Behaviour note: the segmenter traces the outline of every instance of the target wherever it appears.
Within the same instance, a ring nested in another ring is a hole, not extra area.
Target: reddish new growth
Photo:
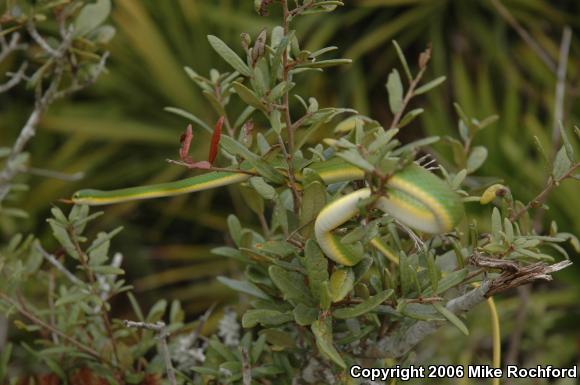
[[[194,163],[189,155],[190,146],[193,137],[192,126],[190,123],[186,128],[186,132],[181,135],[180,140],[180,148],[179,152],[180,158],[183,162],[190,163]]]
[[[180,136],[180,147],[179,154],[182,164],[193,169],[209,169],[217,157],[222,128],[224,122],[224,118],[223,116],[218,119],[212,135],[208,158],[208,161],[202,161],[194,162],[189,154],[191,143],[193,138],[192,125],[188,125],[185,133]]]
[[[209,150],[208,160],[211,165],[217,156],[221,134],[222,128],[224,121],[224,115],[218,119],[218,120],[215,126],[211,141],[210,152]]]

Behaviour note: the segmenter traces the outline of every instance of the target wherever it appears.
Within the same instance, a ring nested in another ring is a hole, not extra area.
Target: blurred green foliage
[[[534,139],[535,135],[551,157],[557,147],[552,144],[556,76],[500,14],[492,1],[428,0],[354,0],[322,23],[317,15],[301,18],[297,27],[307,49],[314,50],[331,43],[340,46],[340,55],[354,60],[353,64],[304,81],[298,93],[315,96],[322,105],[350,106],[385,123],[391,120],[383,85],[397,58],[390,41],[395,38],[410,58],[431,42],[434,54],[429,75],[447,74],[447,82],[429,95],[425,106],[429,111],[403,130],[402,137],[410,140],[425,135],[450,135],[457,131],[457,118],[451,102],[456,100],[469,116],[483,118],[496,113],[500,118],[480,135],[476,144],[486,145],[492,153],[482,170],[484,174],[506,177],[518,198],[528,201],[539,192],[548,177]],[[49,232],[43,221],[51,205],[89,181],[92,188],[109,188],[173,180],[187,174],[184,169],[166,164],[164,159],[176,157],[180,134],[188,121],[162,110],[167,105],[185,109],[211,125],[218,117],[182,69],[186,65],[205,76],[212,67],[225,68],[207,42],[206,35],[216,34],[240,51],[240,31],[256,34],[262,27],[271,27],[273,18],[262,18],[253,11],[252,1],[226,0],[115,0],[112,19],[118,33],[110,44],[111,58],[108,72],[96,86],[73,100],[56,104],[42,121],[38,136],[30,146],[33,165],[69,173],[86,172],[86,179],[73,183],[31,176],[24,207],[32,216],[16,225]],[[102,227],[125,223],[126,229],[116,240],[119,249],[136,258],[127,261],[127,269],[138,290],[151,296],[183,300],[186,311],[200,312],[216,301],[231,299],[235,294],[214,280],[215,275],[232,275],[237,265],[210,254],[209,249],[225,240],[227,206],[222,205],[228,193],[236,215],[247,222],[253,216],[233,190],[221,190],[157,201],[127,204],[106,208]],[[580,38],[580,5],[579,1],[509,0],[501,2],[557,66],[563,26],[571,26],[573,37],[569,58],[564,109],[566,126],[580,122]],[[541,346],[554,353],[558,346],[544,346],[541,337],[557,332],[579,334],[574,320],[579,314],[577,301],[579,269],[575,267],[557,275],[569,282],[556,296],[546,292],[545,308],[557,308],[556,318],[539,337],[537,330],[525,336],[525,349]],[[553,218],[574,234],[580,234],[578,187],[569,181],[556,190],[547,202],[551,209],[540,220],[545,229]],[[0,96],[0,147],[12,143],[30,109],[30,101],[21,91]],[[210,135],[198,128],[194,134],[193,155],[205,156]],[[436,148],[441,162],[452,158],[451,146],[441,143]],[[513,304],[500,305],[502,319],[510,319],[515,313]],[[3,224],[2,229],[8,233],[16,224]],[[542,313],[536,302],[533,314]]]

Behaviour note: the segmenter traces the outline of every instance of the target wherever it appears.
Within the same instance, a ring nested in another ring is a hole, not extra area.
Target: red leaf
[[[213,164],[217,156],[219,144],[221,137],[221,132],[225,117],[223,116],[218,119],[218,120],[215,126],[211,141],[210,152],[209,150],[208,160],[210,164]]]
[[[185,162],[191,161],[191,158],[189,156],[189,151],[193,136],[192,130],[192,126],[190,123],[187,127],[187,128],[185,133],[181,135],[180,140],[180,149],[179,151],[180,159]]]

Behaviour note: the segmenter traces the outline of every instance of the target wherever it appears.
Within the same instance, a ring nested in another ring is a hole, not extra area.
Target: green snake
[[[442,180],[422,167],[412,163],[390,177],[386,184],[386,194],[375,200],[374,207],[390,215],[402,223],[412,228],[423,232],[435,234],[451,231],[461,219],[463,214],[463,205],[458,195]],[[105,205],[138,200],[172,196],[206,190],[222,186],[243,182],[249,179],[252,175],[246,173],[222,171],[215,171],[173,182],[105,191],[89,189],[77,191],[72,198],[73,203],[89,205]],[[314,228],[316,240],[327,257],[342,265],[351,266],[356,264],[359,260],[349,249],[348,245],[342,243],[333,231],[354,217],[359,213],[359,200],[371,197],[370,188],[363,188],[342,196],[325,206],[316,217]],[[325,184],[364,179],[364,171],[335,156],[329,160],[311,165],[310,168],[317,172]],[[377,239],[370,242],[381,251],[381,244]]]

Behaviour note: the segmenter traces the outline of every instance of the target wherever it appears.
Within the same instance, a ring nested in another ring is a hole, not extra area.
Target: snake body
[[[463,206],[457,194],[443,181],[433,174],[418,165],[411,164],[389,178],[386,187],[386,195],[378,198],[374,203],[374,207],[390,215],[402,223],[414,229],[428,233],[444,233],[452,230],[462,218]],[[252,175],[236,172],[215,171],[173,182],[106,191],[89,189],[76,192],[72,198],[73,203],[91,205],[105,205],[137,200],[166,197],[201,191],[245,181]],[[333,231],[354,217],[359,213],[359,201],[371,197],[370,188],[363,188],[342,196],[325,206],[318,215],[315,221],[315,238],[327,257],[342,265],[351,266],[359,262],[349,245],[343,244]],[[363,171],[339,158],[332,159],[312,166],[325,184],[361,179],[365,176]]]

